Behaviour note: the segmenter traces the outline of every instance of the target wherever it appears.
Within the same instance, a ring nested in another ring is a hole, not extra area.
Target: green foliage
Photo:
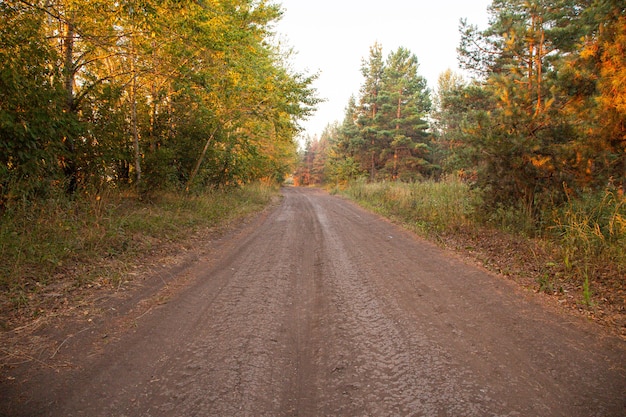
[[[345,192],[350,197],[382,214],[396,218],[422,232],[437,232],[455,230],[470,224],[474,215],[474,208],[480,197],[465,183],[453,177],[449,177],[442,181],[420,181],[411,183],[393,182],[368,183],[362,180],[351,183]]]
[[[158,148],[153,151],[146,154],[143,160],[143,167],[142,171],[144,179],[140,184],[138,190],[143,194],[148,194],[170,189],[181,188],[181,180],[179,176],[179,167],[176,163],[177,156],[174,150],[168,147],[163,146]]]
[[[369,172],[370,179],[404,180],[409,181],[430,175],[438,169],[432,164],[432,151],[427,130],[426,116],[431,104],[425,79],[418,74],[419,65],[416,57],[406,48],[401,47],[389,54],[383,61],[382,48],[378,43],[371,47],[368,59],[363,61],[361,69],[364,79],[358,100],[351,98],[343,122],[334,138],[331,148],[335,181],[343,181],[354,177],[360,172]],[[350,163],[346,164],[340,162],[342,158]]]
[[[617,79],[622,79],[623,63],[616,53],[623,38],[617,5],[611,2],[590,3],[573,0],[553,0],[546,2],[511,0],[497,0],[490,7],[491,20],[487,29],[481,30],[465,22],[461,24],[460,58],[465,67],[480,76],[472,84],[453,78],[451,74],[440,80],[435,119],[439,157],[446,170],[462,170],[467,173],[475,173],[474,182],[484,190],[483,218],[506,229],[521,231],[528,235],[541,234],[550,222],[552,208],[566,206],[571,200],[586,200],[612,183],[617,189],[624,188],[626,152],[624,129],[625,112],[619,105],[624,94]]]
[[[622,192],[612,188],[600,192],[586,194],[581,198],[569,198],[567,203],[553,213],[553,224],[551,228],[561,243],[563,262],[568,269],[575,269],[582,275],[586,275],[590,264],[595,260],[605,263],[620,265],[626,272],[626,199]]]
[[[63,155],[63,139],[73,127],[73,119],[63,112],[64,100],[62,86],[59,82],[60,71],[50,63],[56,60],[55,50],[49,45],[40,41],[44,35],[43,24],[46,16],[38,10],[32,10],[12,2],[1,2],[0,7],[0,60],[2,64],[0,71],[0,209],[9,202],[19,198],[44,196],[51,183],[59,179],[58,158]]]
[[[446,172],[456,172],[481,190],[482,199],[475,218],[480,222],[517,234],[551,240],[560,253],[566,276],[579,284],[584,304],[590,305],[594,287],[614,276],[622,276],[611,285],[623,288],[626,264],[623,225],[625,215],[623,197],[626,167],[625,122],[623,78],[624,74],[623,49],[625,36],[623,10],[616,2],[588,2],[573,0],[551,0],[546,2],[514,0],[497,0],[491,4],[489,26],[483,30],[461,21],[460,62],[479,77],[469,83],[449,73],[441,76],[434,115],[438,160]],[[550,270],[538,279],[540,290],[548,292],[557,291],[556,278]]]
[[[293,139],[300,130],[299,121],[311,114],[318,101],[311,86],[315,77],[292,72],[283,51],[272,44],[272,26],[282,13],[277,5],[247,0],[196,2],[94,2],[78,0],[57,0],[44,2],[0,2],[0,57],[3,61],[0,79],[0,205],[29,189],[47,189],[52,184],[65,187],[72,193],[112,186],[132,185],[142,190],[162,188],[215,187],[270,178],[281,181],[292,163],[296,146]],[[25,194],[36,198],[35,192]]]
[[[69,199],[61,189],[55,198],[13,205],[0,216],[0,299],[13,299],[13,307],[23,307],[27,302],[29,294],[45,291],[47,286],[59,284],[79,285],[116,274],[105,268],[118,268],[122,271],[134,257],[145,255],[166,242],[186,239],[204,228],[215,226],[263,208],[276,193],[276,188],[256,183],[243,187],[220,191],[215,190],[198,194],[160,193],[147,200],[126,192],[110,190],[97,194],[87,194]]]
[[[585,274],[585,278],[583,284],[583,300],[582,300],[584,304],[590,307],[593,306],[592,297],[593,297],[593,293],[589,279],[589,275]]]

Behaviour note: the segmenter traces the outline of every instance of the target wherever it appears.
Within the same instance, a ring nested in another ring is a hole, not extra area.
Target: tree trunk
[[[394,165],[392,177],[393,180],[397,180],[398,176],[398,148],[394,149]]]
[[[137,76],[135,69],[134,57],[133,56],[132,67],[132,74],[131,99],[131,126],[133,139],[135,159],[136,184],[139,184],[141,177],[141,155],[139,143],[139,136],[137,118],[137,109],[136,100],[137,88],[137,84],[136,80]]]
[[[399,95],[398,99],[396,117],[396,124],[395,128],[396,132],[398,132],[400,127],[399,124],[401,116],[402,93],[402,92],[403,91],[399,91]]]
[[[63,45],[64,66],[63,70],[64,74],[64,84],[66,96],[65,103],[66,111],[70,114],[75,112],[74,103],[74,82],[75,72],[73,58],[75,33],[73,24],[69,20],[65,25],[65,31]],[[73,138],[69,136],[64,136],[63,141],[67,152],[62,161],[64,174],[67,182],[66,188],[66,192],[71,195],[76,192],[78,184],[78,173],[76,161],[76,151]]]
[[[212,141],[217,130],[217,126],[211,134],[206,143],[193,169],[189,179],[186,186],[186,191],[188,192],[193,181],[198,172],[201,165],[211,142]]]
[[[396,117],[396,122],[395,129],[397,135],[401,126],[399,126],[401,115],[402,92],[402,91],[400,88],[397,106]],[[396,144],[394,151],[394,167],[392,175],[392,180],[397,180],[398,176],[398,149]]]
[[[541,18],[540,17],[539,24],[539,29],[541,33],[541,37],[537,49],[536,57],[537,79],[536,87],[537,93],[537,99],[535,115],[537,116],[540,113],[542,104],[542,93],[541,89],[542,83],[542,67],[543,49],[543,45],[545,41],[545,35]]]

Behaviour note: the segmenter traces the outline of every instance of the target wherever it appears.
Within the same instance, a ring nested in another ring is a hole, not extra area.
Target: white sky
[[[416,55],[420,64],[419,73],[427,79],[429,88],[434,91],[440,73],[449,68],[459,73],[456,50],[460,38],[458,30],[459,18],[467,18],[469,22],[484,28],[488,20],[487,8],[492,0],[274,0],[284,11],[283,19],[274,27],[279,39],[292,47],[298,53],[290,59],[295,70],[309,74],[320,72],[319,77],[314,86],[318,91],[318,95],[328,101],[320,104],[316,114],[302,124],[306,129],[305,135],[320,135],[325,127],[330,123],[343,120],[345,108],[351,94],[357,95],[363,81],[360,71],[362,58],[369,57],[369,48],[377,41],[382,45],[384,58],[400,46],[406,47]]]

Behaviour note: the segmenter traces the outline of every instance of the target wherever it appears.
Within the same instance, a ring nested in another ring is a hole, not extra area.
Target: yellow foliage
[[[591,59],[597,55],[599,48],[598,44],[594,42],[595,43],[588,43],[582,50],[580,54],[580,57],[584,60],[586,60]]]
[[[228,74],[231,80],[233,86],[237,86],[241,80],[241,78],[242,78],[240,73],[231,69],[232,70],[228,70]]]
[[[552,159],[550,156],[544,156],[540,155],[538,156],[534,156],[530,158],[530,161],[534,167],[538,168],[542,168],[546,169],[551,170],[553,169],[553,165],[550,163]]]
[[[603,51],[601,59],[601,67],[600,72],[601,76],[599,84],[602,92],[600,99],[601,104],[608,109],[612,109],[626,116],[626,17],[622,16],[618,21],[616,25],[616,29],[615,38],[603,43]]]

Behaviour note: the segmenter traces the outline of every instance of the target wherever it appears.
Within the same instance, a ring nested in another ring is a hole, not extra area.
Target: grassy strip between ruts
[[[560,304],[601,322],[626,339],[626,200],[623,196],[608,192],[596,199],[597,203],[590,209],[581,208],[575,201],[549,214],[553,217],[552,223],[542,231],[537,230],[533,237],[528,236],[528,224],[533,223],[521,213],[493,213],[485,220],[485,214],[475,212],[481,201],[480,192],[453,177],[440,182],[430,181],[411,183],[367,183],[359,180],[340,192],[364,207],[393,220],[425,237],[470,256],[491,270],[507,276],[529,289],[549,296]]]
[[[133,193],[114,191],[77,197],[72,200],[62,197],[41,202],[24,204],[7,209],[0,219],[0,327],[9,328],[12,316],[34,316],[45,313],[39,309],[42,297],[61,296],[67,289],[90,285],[96,281],[101,285],[117,286],[126,277],[129,265],[166,244],[184,239],[203,230],[217,227],[262,209],[277,195],[277,187],[256,184],[222,191],[212,191],[197,195],[178,193],[160,193],[148,198],[139,198]]]

